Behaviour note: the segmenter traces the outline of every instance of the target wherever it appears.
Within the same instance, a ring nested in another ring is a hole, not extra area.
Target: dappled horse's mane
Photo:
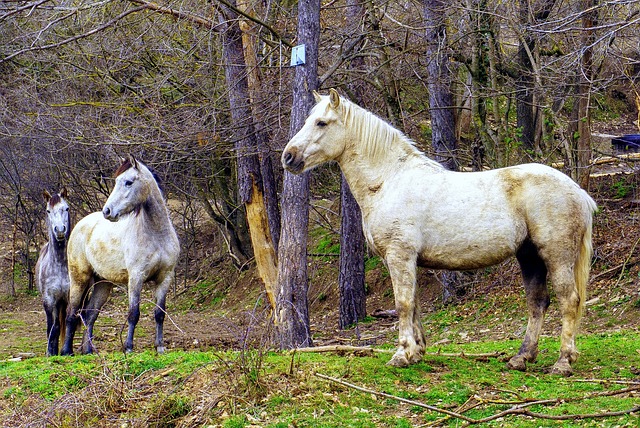
[[[129,158],[124,158],[121,164],[114,173],[114,178],[122,174],[126,171],[133,166]],[[159,176],[154,170],[149,167],[145,165],[152,175],[162,194],[164,195],[164,189],[161,178]]]
[[[426,157],[415,145],[415,143],[402,132],[374,114],[347,100],[342,96],[340,105],[343,107],[345,123],[347,127],[354,131],[359,140],[363,142],[364,153],[373,161],[383,160],[384,156],[392,145],[401,144],[407,155],[414,155],[432,163],[436,166],[442,167],[440,164]]]

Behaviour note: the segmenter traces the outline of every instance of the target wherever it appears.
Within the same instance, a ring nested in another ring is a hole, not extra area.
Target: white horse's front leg
[[[173,271],[165,275],[165,276],[157,286],[155,293],[156,305],[154,312],[154,318],[156,322],[156,330],[155,345],[157,353],[164,353],[165,351],[163,332],[163,326],[166,310],[166,297],[167,293],[175,279]]]
[[[403,251],[388,250],[385,258],[390,274],[393,285],[396,308],[399,318],[399,334],[398,349],[388,364],[392,366],[403,367],[419,362],[423,357],[425,340],[419,314],[419,307],[416,301],[416,254]]]
[[[128,328],[127,337],[123,345],[123,350],[125,353],[129,353],[133,351],[133,341],[135,329],[140,317],[140,298],[143,284],[143,280],[135,278],[130,273],[128,288],[129,308],[127,320],[128,322]]]

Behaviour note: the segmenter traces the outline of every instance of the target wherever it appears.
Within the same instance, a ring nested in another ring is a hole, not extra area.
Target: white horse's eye
[[[327,123],[324,121],[320,120],[317,122],[317,126],[319,127],[323,127],[327,126]]]
[[[131,180],[126,180],[124,183],[125,187],[131,187],[133,183],[133,181]]]

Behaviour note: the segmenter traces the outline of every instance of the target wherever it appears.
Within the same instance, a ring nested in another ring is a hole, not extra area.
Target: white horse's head
[[[296,174],[313,168],[325,162],[338,159],[345,149],[346,133],[343,110],[340,97],[336,90],[331,89],[329,96],[322,96],[314,91],[314,96],[317,103],[306,120],[304,125],[285,147],[282,154],[281,161],[284,168]]]
[[[47,223],[51,236],[61,243],[69,237],[70,229],[70,225],[69,206],[65,199],[67,195],[66,188],[62,188],[60,192],[52,196],[46,190],[42,193],[46,203]]]
[[[138,210],[144,202],[149,199],[152,186],[150,185],[150,181],[155,179],[153,175],[146,166],[130,155],[128,158],[124,159],[121,165],[116,171],[116,176],[115,185],[103,208],[102,212],[105,218],[116,223],[122,216]]]

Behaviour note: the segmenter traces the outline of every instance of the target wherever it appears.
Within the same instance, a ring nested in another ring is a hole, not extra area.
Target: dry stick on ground
[[[363,387],[335,378],[316,372],[315,376],[362,392],[398,401],[415,406],[460,419],[470,424],[476,424],[488,422],[510,415],[522,415],[541,419],[558,420],[574,420],[604,418],[609,417],[620,416],[640,411],[640,405],[628,410],[613,412],[607,412],[595,414],[550,415],[532,412],[526,408],[535,405],[556,404],[569,401],[577,401],[600,396],[609,396],[639,391],[640,387],[635,387],[627,388],[616,391],[609,391],[592,394],[588,396],[574,399],[553,399],[521,402],[508,409],[482,419],[474,419],[457,412],[451,411],[413,400],[407,399],[382,392]]]
[[[315,353],[334,352],[338,353],[347,352],[352,352],[358,354],[372,355],[375,353],[394,354],[395,350],[389,349],[379,349],[363,346],[337,345],[327,345],[323,346],[299,348],[292,350],[292,352],[309,353]],[[497,358],[503,356],[505,353],[500,352],[473,354],[463,352],[455,353],[444,353],[439,351],[437,352],[425,353],[425,355],[432,356],[455,357],[475,359]]]
[[[593,276],[590,281],[594,281],[603,277],[609,276],[621,270],[624,272],[624,268],[630,267],[636,264],[640,263],[640,258],[637,258],[633,260],[626,259],[625,262]]]
[[[613,288],[617,287],[625,273],[625,269],[631,258],[637,246],[640,241],[640,236],[635,242],[628,256],[625,260],[622,266],[622,268],[620,274],[616,283]]]

